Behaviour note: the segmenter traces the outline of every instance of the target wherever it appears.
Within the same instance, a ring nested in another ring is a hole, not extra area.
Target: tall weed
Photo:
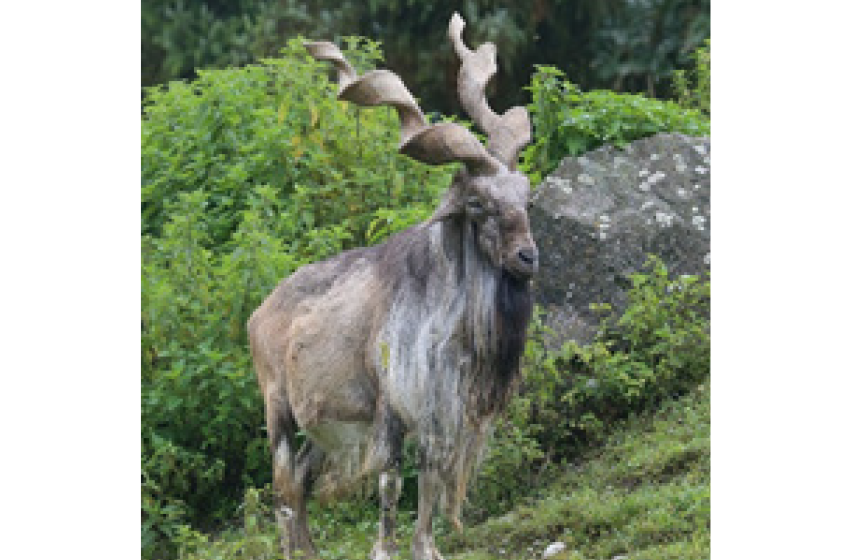
[[[673,74],[673,85],[677,100],[683,107],[697,109],[707,116],[710,116],[710,39],[705,39],[703,47],[697,48],[693,55],[694,68],[689,71],[684,69],[676,70]]]

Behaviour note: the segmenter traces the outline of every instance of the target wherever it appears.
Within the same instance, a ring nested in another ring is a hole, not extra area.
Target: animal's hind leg
[[[267,421],[273,459],[274,510],[281,533],[281,545],[286,558],[317,558],[317,553],[309,535],[307,519],[307,501],[311,487],[322,459],[322,453],[312,442],[306,441],[296,456],[294,447],[296,426],[286,405],[280,406],[281,401],[268,401],[267,406]]]
[[[280,515],[287,517],[289,542],[290,549],[287,553],[292,557],[299,554],[304,558],[318,558],[317,552],[309,534],[307,514],[307,502],[323,458],[323,452],[312,442],[308,440],[304,443],[297,456],[294,473],[295,490],[288,498],[290,510],[281,510]]]

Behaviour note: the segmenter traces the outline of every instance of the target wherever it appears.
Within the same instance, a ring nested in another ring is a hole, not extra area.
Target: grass
[[[709,397],[707,386],[700,386],[694,393],[675,401],[669,401],[656,413],[635,419],[609,437],[604,446],[581,458],[580,462],[562,467],[556,481],[547,488],[543,497],[522,505],[503,517],[489,520],[460,536],[451,536],[446,551],[464,553],[454,557],[469,560],[501,558],[538,558],[549,543],[559,540],[567,544],[565,559],[610,559],[622,554],[630,559],[701,559],[709,557],[710,489]]]
[[[707,383],[685,397],[667,402],[655,413],[638,416],[613,431],[602,447],[590,451],[570,464],[561,465],[546,487],[505,515],[466,529],[463,534],[451,533],[439,518],[434,535],[445,556],[456,560],[539,559],[547,545],[558,540],[567,544],[566,551],[557,556],[557,560],[611,559],[624,555],[630,560],[709,559],[710,537],[710,407]],[[311,523],[316,543],[324,560],[366,559],[376,534],[378,509],[365,499],[332,506],[313,505]],[[226,531],[213,540],[199,534],[187,534],[186,541],[198,540],[195,554],[184,554],[182,558],[277,558],[275,528],[269,516],[256,503],[246,517],[245,526]],[[415,512],[403,511],[399,513],[400,560],[407,560]]]

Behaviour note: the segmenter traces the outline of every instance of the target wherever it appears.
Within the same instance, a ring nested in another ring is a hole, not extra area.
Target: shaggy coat
[[[529,282],[537,267],[537,251],[528,221],[529,185],[526,177],[515,171],[518,152],[530,139],[530,122],[524,108],[514,108],[500,117],[491,111],[484,100],[485,85],[495,71],[495,48],[488,43],[471,52],[461,41],[462,19],[454,15],[448,33],[462,62],[458,80],[461,102],[491,140],[486,149],[469,130],[453,122],[430,125],[399,78],[390,71],[376,70],[359,77],[333,43],[307,43],[313,57],[333,63],[339,72],[340,98],[362,105],[388,104],[398,110],[401,126],[400,152],[431,165],[455,162],[464,164],[432,217],[377,246],[348,251],[325,261],[305,266],[280,283],[254,313],[248,323],[251,350],[266,408],[267,427],[272,450],[276,513],[283,530],[285,553],[316,556],[308,531],[306,501],[312,489],[325,497],[349,488],[369,473],[380,472],[381,522],[372,560],[387,560],[395,553],[394,510],[401,488],[398,474],[405,437],[417,442],[419,453],[419,505],[412,546],[414,560],[443,560],[435,546],[431,529],[433,509],[439,498],[456,526],[470,477],[482,454],[494,417],[504,409],[519,376],[521,356],[532,307]]]
[[[261,390],[276,411],[268,429],[277,453],[282,429],[293,422],[328,454],[316,476],[321,475],[320,493],[328,494],[393,461],[389,439],[415,433],[423,457],[438,468],[454,515],[458,510],[470,471],[479,458],[493,417],[503,409],[520,372],[519,366],[532,306],[529,282],[493,264],[476,240],[480,224],[463,215],[455,214],[401,231],[381,245],[351,250],[325,261],[305,266],[281,283],[251,317],[248,328]]]

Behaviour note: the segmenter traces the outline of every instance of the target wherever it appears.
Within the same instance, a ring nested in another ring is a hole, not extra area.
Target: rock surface
[[[605,146],[582,156],[565,158],[554,172],[534,191],[530,216],[533,230],[540,252],[540,272],[535,282],[536,299],[546,310],[545,324],[554,330],[557,343],[571,339],[583,344],[592,340],[598,328],[598,317],[588,308],[591,303],[610,303],[617,314],[625,309],[628,275],[639,270],[650,253],[660,256],[673,275],[702,273],[708,270],[710,261],[710,137],[695,138],[677,134],[659,134],[629,144],[623,149]]]
[[[543,558],[548,559],[553,557],[566,549],[566,545],[562,542],[558,541],[559,542],[554,542],[547,546],[543,553]]]

